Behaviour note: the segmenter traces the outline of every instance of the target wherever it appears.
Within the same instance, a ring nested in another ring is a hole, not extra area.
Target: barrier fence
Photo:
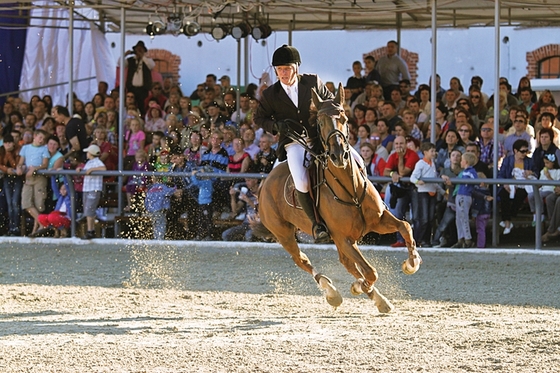
[[[450,178],[451,183],[456,184],[472,184],[477,185],[483,182],[493,186],[493,191],[492,195],[495,197],[493,201],[492,222],[492,246],[496,247],[499,243],[498,225],[497,190],[498,185],[528,185],[533,186],[533,191],[535,198],[535,213],[537,217],[541,216],[543,212],[543,205],[539,190],[540,186],[560,186],[560,181],[539,180],[525,179],[527,180],[507,179],[470,179]],[[147,177],[156,176],[170,176],[170,172],[160,172],[152,171],[148,172],[128,171],[93,171],[91,175],[118,177],[119,205],[118,212],[122,214],[122,193],[120,193],[123,183],[123,178],[134,175]],[[265,179],[268,174],[242,173],[205,173],[197,173],[197,177],[206,178],[220,178],[224,179],[253,178]],[[68,176],[84,175],[84,172],[77,172],[73,170],[39,170],[38,174],[49,176],[63,175]],[[538,250],[542,249],[542,225],[538,219],[535,228],[535,249]],[[72,178],[67,177],[69,193],[71,198],[71,208],[76,212],[75,191]],[[367,177],[370,181],[378,183],[388,183],[393,181],[390,177]],[[72,237],[76,235],[76,216],[72,213],[71,232]],[[192,172],[173,172],[172,177],[188,177],[192,176]],[[427,179],[421,179],[426,183],[434,183],[441,184],[444,182],[439,178],[429,178]],[[406,177],[399,179],[407,183],[410,179]]]

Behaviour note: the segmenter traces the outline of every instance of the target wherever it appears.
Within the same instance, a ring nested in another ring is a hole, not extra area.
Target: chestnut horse
[[[407,274],[413,274],[419,269],[421,259],[417,251],[411,228],[407,222],[395,218],[389,211],[375,188],[353,158],[349,150],[347,120],[342,104],[344,100],[344,90],[340,84],[335,100],[322,100],[313,89],[313,105],[317,110],[317,125],[324,152],[316,157],[318,166],[324,169],[324,180],[319,187],[319,211],[337,248],[340,262],[357,279],[351,286],[352,295],[365,293],[372,299],[381,314],[393,311],[393,305],[373,286],[378,278],[377,270],[364,258],[357,245],[357,241],[369,232],[373,231],[381,234],[400,232],[405,239],[408,250],[408,259],[403,262],[402,269]],[[312,223],[302,210],[291,206],[286,201],[284,195],[284,186],[290,173],[286,162],[274,168],[262,185],[259,195],[259,209],[260,223],[256,223],[255,230],[271,233],[290,255],[298,266],[312,275],[321,288],[325,291],[328,303],[336,308],[342,303],[342,297],[329,278],[315,271],[308,257],[300,251],[295,236],[296,227],[308,233],[312,233]]]

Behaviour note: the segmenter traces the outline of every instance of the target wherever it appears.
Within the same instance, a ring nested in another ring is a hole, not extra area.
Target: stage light
[[[201,27],[197,22],[186,21],[188,22],[185,22],[182,28],[182,32],[185,36],[189,37],[197,35],[200,31]]]
[[[180,32],[180,31],[182,27],[182,20],[179,14],[177,13],[171,13],[167,18],[167,30],[170,32],[175,33]]]
[[[231,34],[234,39],[239,40],[248,36],[251,31],[251,26],[246,22],[240,22],[233,27],[231,31]]]
[[[223,39],[228,35],[229,31],[226,25],[217,25],[211,30],[211,34],[214,39],[218,41]]]
[[[153,23],[150,21],[146,27],[145,30],[146,34],[152,37],[155,35],[154,30]]]
[[[167,28],[164,22],[160,20],[153,22],[153,33],[156,35],[161,35],[165,33],[167,29]]]
[[[271,27],[267,24],[261,24],[261,25],[253,27],[251,33],[254,39],[256,40],[265,39],[269,37],[271,35],[272,31]]]

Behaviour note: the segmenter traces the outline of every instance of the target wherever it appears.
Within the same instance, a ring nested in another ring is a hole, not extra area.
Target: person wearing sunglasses
[[[527,157],[529,150],[529,143],[524,139],[517,139],[512,146],[512,153],[505,158],[498,173],[498,178],[503,179],[526,179],[535,177],[533,170],[533,160]],[[502,220],[499,225],[504,228],[503,234],[506,235],[510,233],[513,227],[512,218],[519,210],[528,194],[528,190],[532,192],[532,186],[526,186],[516,185],[512,184],[506,184],[501,186],[499,192]]]
[[[522,139],[528,142],[528,156],[531,156],[533,152],[536,147],[536,141],[532,136],[527,133],[526,129],[528,124],[528,120],[526,112],[519,111],[516,116],[513,122],[513,126],[516,131],[512,134],[505,137],[504,143],[504,147],[506,152],[506,156],[513,155],[513,144],[518,140]]]

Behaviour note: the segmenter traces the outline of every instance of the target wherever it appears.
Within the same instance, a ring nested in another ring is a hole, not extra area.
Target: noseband
[[[319,117],[322,115],[328,116],[332,120],[334,128],[327,135],[325,140],[320,136],[322,144],[324,148],[327,153],[329,152],[328,144],[331,138],[335,136],[341,136],[344,144],[343,157],[347,158],[350,151],[349,147],[350,145],[348,141],[348,128],[346,125],[346,134],[337,128],[336,127],[336,121],[341,117],[341,113],[344,113],[344,109],[340,105],[332,104],[327,107],[320,109],[317,114],[318,120],[317,118],[318,125],[320,122]]]

